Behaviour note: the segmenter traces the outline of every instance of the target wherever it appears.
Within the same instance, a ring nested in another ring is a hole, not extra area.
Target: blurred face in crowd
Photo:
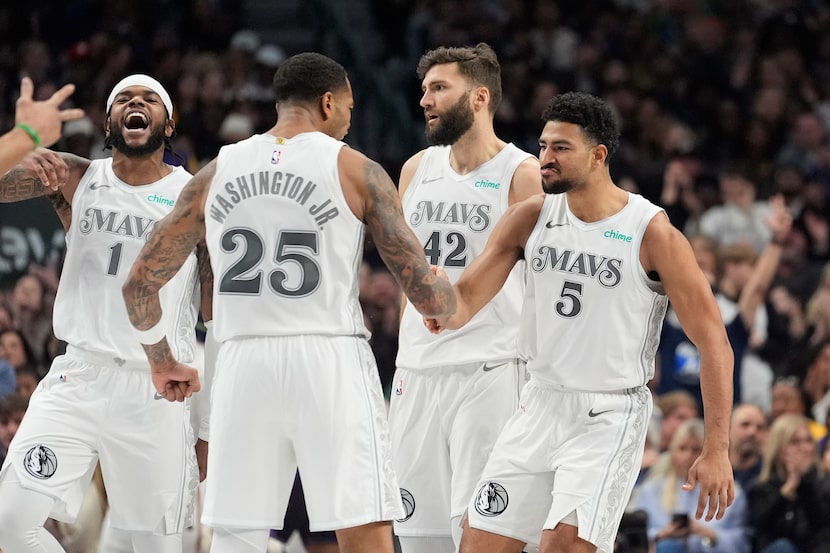
[[[771,417],[773,420],[782,414],[787,413],[802,415],[804,414],[804,405],[799,388],[794,384],[787,382],[778,382],[773,385],[772,390]]]
[[[37,311],[41,309],[43,298],[43,290],[40,282],[35,276],[27,275],[20,278],[17,282],[13,290],[12,300],[16,306],[22,309],[30,311]]]
[[[661,450],[666,450],[671,439],[679,426],[686,421],[697,417],[698,413],[696,407],[684,403],[680,403],[670,413],[664,414],[661,426]]]
[[[766,417],[763,412],[758,406],[747,404],[736,407],[732,416],[730,428],[730,447],[739,458],[752,458],[761,455],[767,431]]]
[[[0,358],[6,359],[15,369],[22,367],[28,362],[24,346],[23,339],[17,331],[6,331],[0,335]]]
[[[676,474],[681,475],[686,475],[697,457],[699,457],[702,451],[702,442],[696,435],[689,433],[686,437],[679,442],[670,452],[672,466]]]
[[[457,63],[437,64],[428,70],[424,77],[422,84],[423,95],[420,104],[423,109],[426,120],[426,137],[429,145],[451,145],[458,141],[472,126],[474,121],[474,114],[471,104],[471,93],[465,78],[460,74]]]
[[[779,465],[784,467],[793,466],[803,474],[813,465],[816,453],[816,445],[811,436],[809,429],[807,425],[803,425],[796,430],[783,446],[779,452],[777,461]]]
[[[26,411],[16,411],[11,413],[6,417],[0,418],[0,446],[4,451],[8,451],[9,446],[16,433]]]

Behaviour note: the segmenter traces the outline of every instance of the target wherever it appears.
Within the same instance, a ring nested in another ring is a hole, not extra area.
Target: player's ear
[[[335,101],[333,93],[330,91],[328,91],[320,97],[320,109],[324,120],[328,120],[333,114],[334,110]]]
[[[168,118],[165,130],[165,135],[167,138],[171,138],[175,135],[176,127],[174,119]]]

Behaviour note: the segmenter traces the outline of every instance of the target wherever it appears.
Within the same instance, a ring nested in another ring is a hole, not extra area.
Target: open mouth
[[[149,125],[149,119],[143,112],[137,111],[131,111],[126,114],[124,120],[124,127],[128,130],[145,130]]]

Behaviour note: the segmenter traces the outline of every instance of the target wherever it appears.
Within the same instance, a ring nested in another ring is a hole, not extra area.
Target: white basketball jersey
[[[621,211],[602,221],[586,223],[576,218],[568,207],[565,194],[547,195],[536,224],[525,246],[527,285],[520,334],[520,351],[528,360],[528,369],[532,378],[564,389],[601,392],[625,389],[644,385],[653,377],[655,355],[659,341],[661,326],[668,302],[661,285],[648,278],[639,260],[640,245],[647,225],[661,209],[638,195],[630,194],[628,203]]]
[[[176,166],[170,174],[153,184],[132,186],[119,179],[112,170],[112,158],[93,160],[80,181],[72,200],[72,220],[66,236],[67,252],[54,307],[54,328],[56,336],[71,345],[88,351],[103,353],[125,361],[147,363],[146,355],[129,320],[121,289],[133,264],[155,224],[172,210],[180,191],[193,175]],[[195,327],[198,311],[198,276],[195,252],[190,254],[182,268],[160,291],[160,298],[167,327],[167,339],[176,358],[185,363],[192,361],[195,353]]]
[[[340,150],[345,144],[319,132],[308,132],[288,139],[262,134],[222,148],[217,159],[216,171],[205,205],[207,240],[214,276],[214,333],[219,341],[248,336],[306,335],[350,335],[369,336],[358,299],[359,284],[357,275],[362,258],[364,225],[349,208],[341,187],[337,162]]]
[[[451,168],[449,159],[451,150],[449,146],[431,147],[426,150],[402,200],[404,215],[424,248],[427,261],[443,268],[453,284],[459,279],[464,269],[481,253],[496,223],[508,207],[508,194],[515,170],[521,162],[532,156],[509,143],[495,156],[468,174],[460,175]],[[511,273],[503,288],[470,322],[460,329],[435,335],[428,332],[418,311],[408,301],[401,322],[397,366],[414,370],[455,364],[516,358],[517,352],[517,336],[522,296],[522,270],[520,262]]]

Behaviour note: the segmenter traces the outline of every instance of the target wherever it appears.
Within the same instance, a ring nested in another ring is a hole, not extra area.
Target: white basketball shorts
[[[109,505],[111,525],[120,530],[168,534],[180,532],[192,523],[195,492],[198,483],[193,434],[187,404],[156,400],[148,365],[120,366],[111,357],[70,348],[70,352],[55,359],[49,372],[33,394],[26,414],[12,442],[2,473],[2,478],[10,477],[11,470],[23,487],[48,495],[57,501],[52,517],[65,522],[74,522],[96,464],[100,460]]]
[[[337,530],[401,517],[403,512],[397,482],[392,467],[385,403],[373,354],[364,337],[301,336],[259,337],[226,341],[220,348],[213,388],[207,486],[202,522],[215,527],[256,529],[267,528],[281,529],[297,467],[302,478],[311,531]]]
[[[451,518],[463,516],[490,451],[504,425],[517,409],[520,390],[526,381],[525,363],[516,360],[437,367],[423,370],[397,369],[393,383],[390,412],[390,430],[392,435],[394,467],[401,485],[401,492],[406,515],[394,523],[395,533],[401,536],[451,536]]]
[[[519,409],[507,424],[495,445],[468,508],[469,523],[472,527],[506,536],[538,546],[543,529],[552,529],[570,513],[576,512],[579,537],[596,545],[600,553],[612,553],[617,530],[640,468],[648,422],[652,407],[651,393],[645,387],[609,393],[563,391],[531,379],[523,391]]]

